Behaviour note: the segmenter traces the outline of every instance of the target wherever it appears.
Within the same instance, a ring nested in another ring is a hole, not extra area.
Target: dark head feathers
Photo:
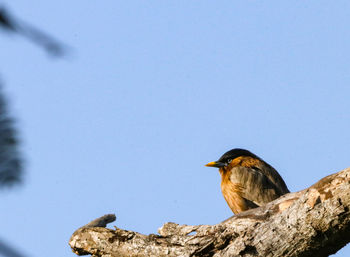
[[[249,151],[244,149],[236,148],[235,148],[223,154],[217,162],[226,163],[230,160],[232,160],[238,157],[243,156],[249,156],[255,158],[260,159],[260,158]]]

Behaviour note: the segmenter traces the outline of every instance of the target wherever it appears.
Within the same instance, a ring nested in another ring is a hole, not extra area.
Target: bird
[[[204,166],[218,168],[221,176],[221,187],[222,193],[228,205],[234,214],[238,214],[244,211],[262,206],[290,192],[286,184],[278,172],[270,165],[254,154],[247,150],[239,148],[235,148],[221,155],[218,161],[210,162]]]

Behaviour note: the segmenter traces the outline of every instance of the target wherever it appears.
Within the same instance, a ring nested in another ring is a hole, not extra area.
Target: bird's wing
[[[256,167],[236,167],[234,172],[231,173],[230,179],[232,183],[239,184],[240,190],[239,194],[246,200],[252,202],[258,206],[263,205],[277,198],[286,193],[286,189],[289,192],[286,187],[284,181],[282,184],[278,183],[274,183],[273,179],[269,179],[271,178],[273,172],[266,171],[266,169],[259,167],[260,165]],[[273,170],[277,173],[278,175],[277,171]]]
[[[255,166],[252,168],[259,171],[263,174],[274,184],[279,194],[282,195],[290,192],[286,184],[283,179],[277,171],[271,166],[265,162],[262,161],[260,165]]]

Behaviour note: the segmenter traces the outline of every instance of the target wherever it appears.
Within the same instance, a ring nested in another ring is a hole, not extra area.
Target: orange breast
[[[248,209],[248,208],[245,204],[245,202],[240,193],[242,190],[242,188],[240,184],[235,184],[230,181],[231,170],[225,170],[224,168],[219,170],[222,178],[221,185],[221,187],[222,193],[226,201],[233,213],[237,214],[243,211]]]

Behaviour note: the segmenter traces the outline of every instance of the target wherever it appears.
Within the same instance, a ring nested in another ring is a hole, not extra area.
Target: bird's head
[[[205,166],[209,167],[213,167],[220,168],[228,166],[233,160],[239,157],[243,156],[247,156],[259,159],[258,157],[249,151],[244,149],[236,148],[235,148],[223,154],[219,159],[219,160],[207,163]]]

